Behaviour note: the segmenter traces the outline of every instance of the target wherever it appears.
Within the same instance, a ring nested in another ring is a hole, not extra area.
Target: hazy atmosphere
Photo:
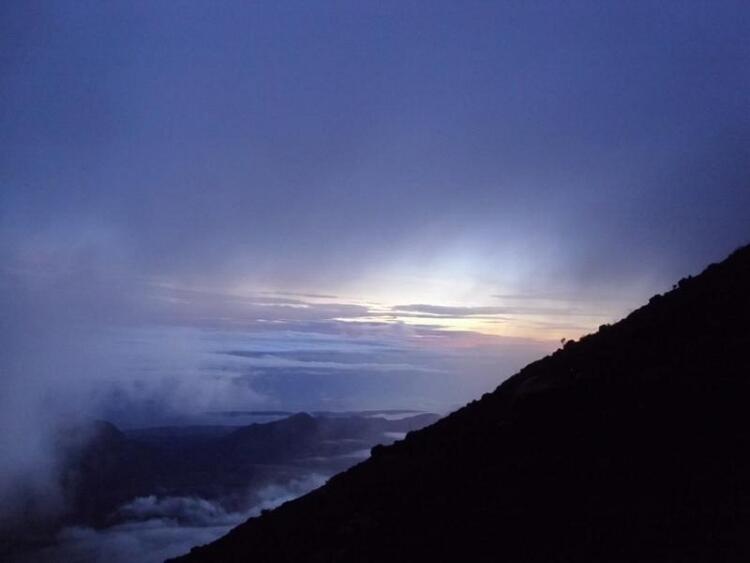
[[[10,2],[0,7],[0,465],[0,522],[18,518],[19,495],[44,495],[46,512],[66,505],[55,478],[60,462],[55,436],[61,421],[105,419],[123,429],[217,423],[226,411],[351,411],[401,409],[444,414],[492,389],[523,365],[631,311],[650,296],[750,240],[750,46],[744,2]],[[296,494],[313,486],[298,475]],[[123,529],[109,528],[103,533],[110,539]]]

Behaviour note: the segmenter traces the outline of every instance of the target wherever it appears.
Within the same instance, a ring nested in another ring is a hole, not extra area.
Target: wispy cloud
[[[327,295],[280,292],[259,292],[198,289],[157,285],[152,292],[159,305],[152,310],[151,322],[222,329],[249,330],[284,330],[310,332],[357,333],[366,336],[378,333],[381,338],[387,334],[402,341],[411,337],[425,337],[417,331],[427,329],[445,331],[444,345],[450,345],[450,334],[455,331],[506,337],[524,336],[539,340],[555,341],[562,337],[574,337],[594,329],[603,322],[614,319],[622,309],[622,304],[588,303],[545,296],[535,299],[529,294],[503,305],[487,304],[496,298],[491,295],[483,298],[484,304],[454,305],[423,303],[402,304],[372,303],[362,300],[344,300]]]
[[[391,308],[391,310],[394,314],[409,313],[420,313],[438,318],[466,318],[480,316],[494,316],[507,314],[511,309],[506,307],[486,306],[454,306],[419,304],[410,304],[408,305],[398,305]]]
[[[323,370],[335,370],[373,372],[419,372],[434,373],[444,371],[438,368],[414,363],[390,363],[379,358],[371,358],[372,361],[326,361],[318,359],[298,359],[271,354],[260,354],[251,352],[231,351],[223,354],[244,359],[243,364],[249,368],[272,369],[284,369]]]

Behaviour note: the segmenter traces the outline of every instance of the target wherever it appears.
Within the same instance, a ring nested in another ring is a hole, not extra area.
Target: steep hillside
[[[178,560],[182,563],[232,562],[451,561],[697,561],[749,560],[750,548],[750,247],[744,247],[720,264],[711,265],[699,276],[682,280],[673,291],[657,297],[619,323],[606,327],[523,369],[494,391],[433,425],[389,447],[376,447],[371,459],[331,479],[326,486],[241,525],[225,537]]]

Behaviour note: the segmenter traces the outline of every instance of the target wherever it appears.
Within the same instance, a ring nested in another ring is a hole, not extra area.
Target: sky
[[[0,490],[41,460],[55,416],[100,416],[129,427],[180,420],[226,409],[308,409],[415,408],[445,412],[492,389],[524,364],[632,310],[685,275],[696,273],[750,239],[750,13],[745,2],[432,2],[2,2],[0,13],[0,444],[7,452]]]

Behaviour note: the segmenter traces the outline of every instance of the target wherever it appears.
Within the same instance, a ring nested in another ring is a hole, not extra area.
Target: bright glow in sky
[[[388,408],[395,403],[449,408],[492,388],[523,364],[621,315],[750,239],[750,153],[748,13],[744,2],[510,3],[400,2],[354,3],[264,2],[104,3],[84,1],[38,5],[11,1],[0,6],[0,344],[0,412],[9,425],[67,393],[71,405],[91,404],[92,414],[117,410],[119,419],[139,424],[162,411],[176,417],[200,411],[202,402],[308,408],[323,406]]]

